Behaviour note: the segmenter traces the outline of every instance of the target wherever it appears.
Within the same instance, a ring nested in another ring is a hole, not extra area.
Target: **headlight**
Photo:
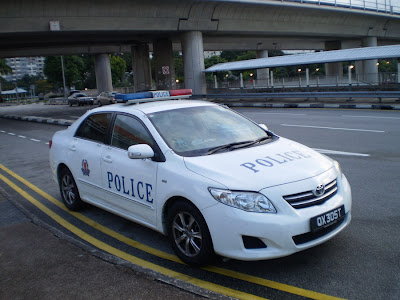
[[[339,162],[338,163],[335,159],[334,162],[335,169],[337,170],[337,171],[340,177],[342,174],[342,172]]]
[[[242,192],[226,190],[211,188],[209,188],[211,195],[218,201],[226,205],[247,211],[252,212],[272,213],[276,213],[276,209],[267,197],[259,193],[251,192]]]

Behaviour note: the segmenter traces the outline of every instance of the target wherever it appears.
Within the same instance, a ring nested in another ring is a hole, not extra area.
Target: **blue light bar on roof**
[[[132,100],[138,100],[139,103],[142,98],[144,103],[146,100],[153,101],[157,101],[157,98],[161,98],[164,100],[181,98],[182,96],[186,96],[188,97],[192,95],[192,90],[190,89],[181,89],[177,90],[164,90],[144,92],[137,93],[121,94],[119,93],[115,95],[115,99],[120,103],[125,103]]]

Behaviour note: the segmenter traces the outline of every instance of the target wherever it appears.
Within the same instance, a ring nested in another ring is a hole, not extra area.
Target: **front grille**
[[[325,185],[325,191],[323,195],[319,196],[314,195],[313,191],[308,191],[290,195],[283,196],[284,199],[293,207],[297,209],[308,207],[321,204],[325,202],[331,198],[336,194],[338,189],[337,185],[337,181],[336,179]]]

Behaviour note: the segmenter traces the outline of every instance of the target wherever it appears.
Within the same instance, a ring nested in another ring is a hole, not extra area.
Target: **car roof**
[[[218,105],[212,102],[197,100],[163,100],[161,101],[155,101],[146,103],[134,104],[129,104],[121,103],[110,105],[103,107],[96,108],[91,111],[95,112],[106,111],[125,112],[130,113],[128,112],[140,111],[146,114],[162,111],[184,108],[192,107],[209,106]]]

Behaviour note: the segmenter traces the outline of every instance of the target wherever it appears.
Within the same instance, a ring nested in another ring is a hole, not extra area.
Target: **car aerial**
[[[96,99],[96,104],[99,106],[111,104],[113,104],[117,101],[115,101],[115,95],[118,93],[116,92],[103,92],[99,94]]]
[[[68,99],[68,104],[71,106],[75,104],[79,106],[87,104],[92,105],[94,104],[94,99],[93,97],[89,97],[88,95],[84,93],[78,92],[79,93],[74,93],[69,96]]]
[[[338,163],[324,155],[296,142],[283,138],[225,106],[205,101],[183,100],[167,100],[189,96],[191,90],[175,90],[117,95],[118,101],[126,102],[89,110],[67,129],[56,133],[50,143],[50,163],[53,176],[59,186],[62,200],[69,210],[83,209],[85,202],[89,203],[167,235],[175,253],[184,262],[193,265],[209,264],[217,256],[244,260],[260,260],[281,257],[318,245],[330,239],[341,231],[350,223],[352,199],[350,186]]]

